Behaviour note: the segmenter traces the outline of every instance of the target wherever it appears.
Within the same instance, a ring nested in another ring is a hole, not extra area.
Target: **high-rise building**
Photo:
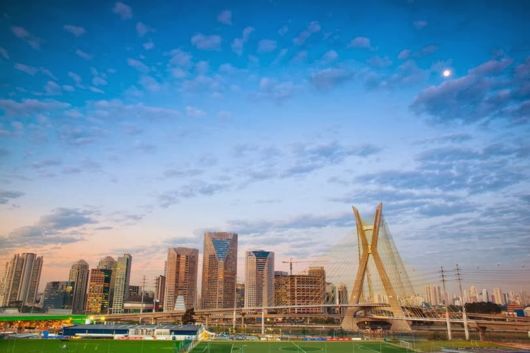
[[[122,313],[124,308],[124,303],[128,296],[128,291],[130,279],[131,266],[132,262],[132,256],[129,254],[124,254],[123,256],[119,257],[114,267],[112,275],[114,282],[112,301],[112,313]]]
[[[245,288],[245,307],[251,307],[274,306],[274,253],[269,251],[258,250],[256,251],[246,251],[246,265]]]
[[[504,296],[500,288],[494,288],[493,291],[493,300],[495,304],[502,305],[506,304],[506,301],[504,300]]]
[[[53,282],[48,282],[45,288],[43,296],[43,309],[47,310],[54,309],[72,309],[72,303],[74,287],[74,282],[66,281],[51,281]]]
[[[201,299],[203,309],[226,308],[234,307],[235,302],[235,293],[237,270],[237,254],[238,236],[236,233],[216,232],[206,232],[204,236],[204,247],[202,276]]]
[[[164,303],[165,291],[166,282],[166,278],[164,275],[160,275],[156,277],[155,290],[155,298],[154,296],[155,303],[158,310],[158,307],[163,307]]]
[[[170,311],[175,310],[178,298],[182,296],[186,310],[196,306],[197,300],[197,284],[199,249],[180,247],[168,249],[168,254],[166,264],[165,283],[164,306],[164,311]]]
[[[479,301],[478,299],[478,295],[477,288],[474,286],[470,286],[468,293],[468,298],[466,298],[466,303],[474,303]]]
[[[346,285],[342,283],[337,287],[338,304],[347,304],[349,303],[348,290]],[[341,307],[340,310],[341,314],[342,313],[346,311],[346,307]]]
[[[274,289],[275,287],[274,296],[274,300],[275,306],[288,305],[289,301],[290,287],[290,277],[288,272],[282,271],[275,271],[274,276]]]
[[[141,301],[141,297],[142,291],[140,286],[138,285],[129,285],[128,292],[128,300],[131,301]]]
[[[87,288],[89,276],[89,266],[87,262],[83,260],[80,260],[73,264],[70,270],[69,277],[69,281],[74,283],[72,303],[72,313],[76,314],[80,314],[85,312],[86,299]]]
[[[484,302],[488,302],[490,301],[489,294],[487,290],[488,289],[483,288],[481,292],[481,301]]]
[[[2,283],[3,290],[0,296],[1,301],[0,306],[23,306],[21,305],[32,306],[35,304],[42,268],[43,258],[33,253],[16,254],[6,265],[6,269]]]
[[[109,304],[112,270],[98,268],[90,270],[90,277],[88,289],[86,308],[86,312],[98,314],[103,313],[107,313],[109,309]]]
[[[243,308],[245,303],[245,284],[243,283],[237,283],[236,286],[236,307],[239,308]]]
[[[114,258],[110,256],[106,256],[106,257],[100,260],[97,266],[98,269],[108,270],[111,271],[110,283],[109,300],[109,305],[111,305],[113,301],[113,297],[114,287],[115,278],[114,274],[115,272],[116,262]]]
[[[286,309],[280,311],[292,313],[323,313],[322,307],[302,307],[305,305],[317,305],[324,304],[325,298],[326,283],[325,278],[325,271],[323,267],[310,267],[306,274],[290,275],[284,272],[275,272],[275,305],[302,306]]]
[[[333,305],[338,303],[337,287],[332,283],[330,282],[326,282],[325,293],[324,304]],[[327,313],[337,313],[337,310],[338,311],[336,307],[326,307],[325,309]]]
[[[432,284],[428,284],[430,285],[425,286],[425,301],[430,304],[435,306],[444,304],[443,303],[443,297],[441,289],[441,287],[437,285]]]

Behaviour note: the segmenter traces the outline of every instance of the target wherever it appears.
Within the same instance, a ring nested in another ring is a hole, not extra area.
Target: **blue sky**
[[[101,256],[128,251],[134,256],[133,280],[161,273],[167,246],[199,246],[205,228],[240,232],[240,250],[263,248],[277,252],[276,258],[311,258],[327,252],[330,246],[353,234],[352,204],[368,215],[380,200],[385,203],[385,214],[403,258],[416,271],[430,271],[442,265],[510,270],[522,277],[503,279],[505,287],[524,276],[530,260],[529,124],[530,120],[530,6],[520,1],[458,2],[375,1],[368,4],[342,1],[284,1],[221,2],[206,1],[48,2],[3,1],[0,10],[0,257],[5,258],[16,251],[32,250],[45,255],[44,280],[64,278],[71,262],[83,257],[93,265]]]

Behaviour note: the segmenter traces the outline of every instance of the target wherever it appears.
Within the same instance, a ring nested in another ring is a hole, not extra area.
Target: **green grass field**
[[[190,353],[408,353],[412,353],[412,351],[398,346],[382,342],[353,341],[335,342],[290,341],[274,342],[231,341],[216,341],[212,342],[200,342]],[[179,342],[173,341],[128,341],[106,340],[70,340],[66,341],[60,340],[20,339],[16,340],[0,340],[0,353],[168,353],[179,352]],[[442,347],[449,348],[492,347],[497,345],[489,343],[457,341],[425,341],[414,345],[418,352],[438,352]]]
[[[213,342],[209,344],[205,342],[199,344],[193,349],[192,353],[321,353],[405,353],[406,349],[384,343],[374,342],[357,342],[353,341],[347,342],[321,342],[299,341],[265,342],[232,341],[230,342]]]
[[[304,342],[300,341],[270,342],[224,341],[217,341],[208,343],[204,342],[198,344],[190,353],[321,353],[407,353],[406,349],[388,344],[375,342]],[[162,353],[179,352],[178,342],[166,341],[127,341],[105,340],[71,340],[67,341],[55,340],[23,339],[16,340],[0,340],[0,353]]]

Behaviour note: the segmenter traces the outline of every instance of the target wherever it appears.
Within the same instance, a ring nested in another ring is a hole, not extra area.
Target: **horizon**
[[[93,267],[101,257],[132,254],[131,284],[163,273],[167,248],[181,246],[202,249],[202,233],[211,230],[239,233],[238,280],[242,281],[245,251],[261,249],[275,252],[277,270],[289,267],[280,261],[332,257],[344,244],[355,245],[355,221],[350,209],[353,204],[368,220],[379,201],[384,203],[384,215],[402,259],[418,281],[436,281],[440,267],[461,266],[466,287],[475,284],[480,288],[529,289],[530,240],[530,43],[524,33],[530,33],[530,4],[516,1],[429,2],[389,0],[364,4],[335,1],[325,3],[258,1],[253,3],[200,1],[175,3],[163,0],[154,7],[142,1],[94,2],[90,3],[7,1],[0,4],[0,69],[3,77],[0,87],[0,262],[2,266],[15,253],[30,252],[45,256],[40,289],[49,281],[66,279],[71,264],[82,258]]]

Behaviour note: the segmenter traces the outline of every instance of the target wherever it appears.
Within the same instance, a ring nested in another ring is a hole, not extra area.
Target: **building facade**
[[[76,314],[80,314],[85,312],[86,299],[88,283],[89,275],[89,266],[87,262],[83,260],[80,260],[73,264],[70,270],[69,277],[69,281],[74,283],[72,298],[72,313]]]
[[[202,277],[201,300],[201,308],[205,309],[224,308],[229,308],[235,306],[235,293],[237,270],[237,256],[238,236],[236,233],[218,232],[206,232],[204,236],[204,247]]]
[[[68,281],[51,281],[53,282],[48,282],[45,288],[43,296],[43,309],[47,310],[56,309],[72,309],[72,304],[74,288],[74,282]]]
[[[110,283],[109,298],[109,305],[112,304],[113,300],[114,285],[115,279],[114,272],[115,274],[116,261],[113,257],[109,256],[105,256],[107,257],[103,258],[98,262],[97,269],[99,269],[111,271]]]
[[[297,313],[323,313],[323,307],[302,307],[309,305],[320,305],[325,303],[326,282],[325,271],[323,267],[310,267],[306,274],[302,274],[290,275],[285,272],[275,272],[275,305],[280,306],[302,306],[298,308],[279,309],[280,312]]]
[[[197,306],[197,287],[198,265],[199,253],[198,249],[180,247],[168,249],[165,278],[164,311],[172,311],[176,309],[177,299],[183,300],[186,310]],[[181,308],[181,304],[177,307]]]
[[[115,313],[122,313],[124,308],[124,302],[127,300],[130,281],[130,276],[132,261],[132,256],[129,254],[124,254],[123,256],[119,257],[114,266],[114,269],[112,274],[113,280],[112,312]]]
[[[274,306],[274,253],[269,251],[258,250],[256,251],[246,251],[245,299],[245,307],[251,307]]]
[[[7,263],[2,284],[2,293],[0,293],[0,306],[33,306],[35,303],[42,269],[43,259],[41,255],[40,257],[33,253],[17,254]]]
[[[108,313],[109,309],[109,303],[111,283],[112,271],[107,269],[92,269],[90,272],[90,277],[87,296],[86,312],[94,314]]]
[[[155,301],[155,305],[158,309],[159,307],[163,307],[164,303],[165,293],[166,281],[166,277],[163,275],[161,275],[156,277],[155,284],[155,295],[154,299]]]

